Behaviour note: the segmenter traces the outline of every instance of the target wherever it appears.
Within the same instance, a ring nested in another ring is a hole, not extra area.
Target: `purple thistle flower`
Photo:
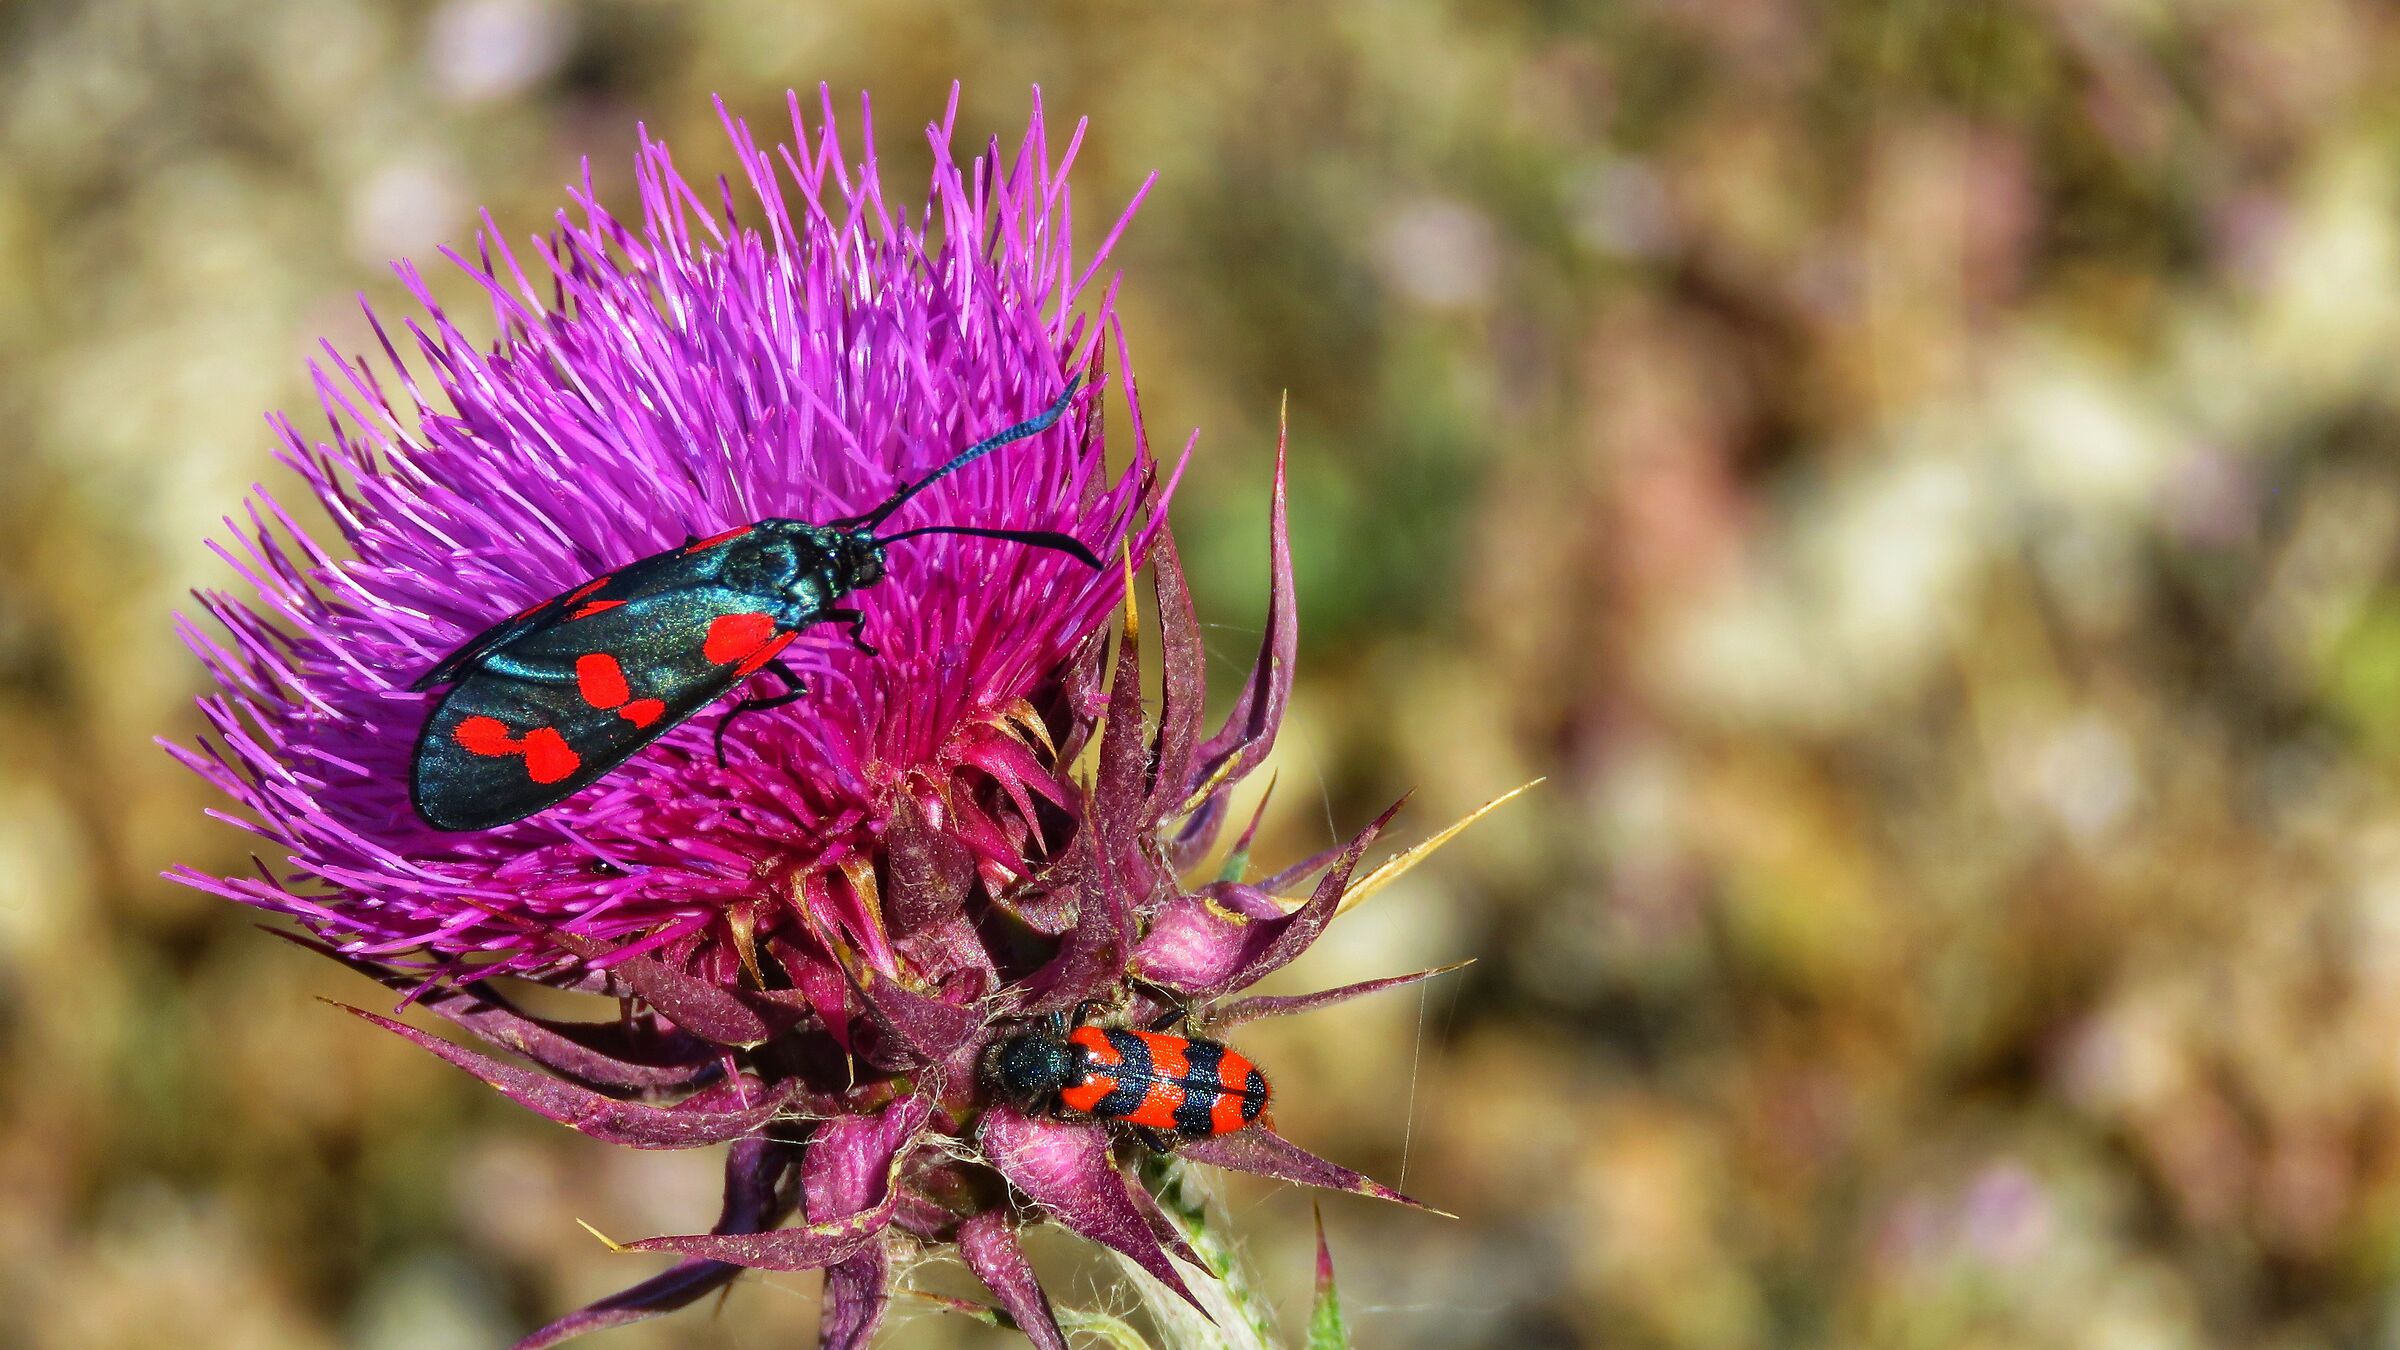
[[[1232,788],[1266,759],[1290,696],[1297,632],[1279,445],[1271,530],[1273,600],[1257,664],[1222,727],[1205,735],[1202,648],[1129,370],[1116,373],[1133,415],[1128,469],[1110,479],[1100,407],[1114,291],[1079,309],[1131,207],[1090,259],[1075,258],[1066,178],[1082,128],[1054,163],[1037,102],[1025,137],[962,166],[949,156],[954,92],[926,204],[912,217],[886,204],[870,134],[855,165],[839,146],[829,101],[813,136],[793,99],[794,148],[762,152],[740,120],[725,121],[764,227],[740,225],[730,185],[709,205],[645,137],[638,227],[611,218],[586,185],[534,250],[540,283],[487,225],[481,260],[454,260],[485,286],[502,340],[482,347],[451,323],[413,270],[400,270],[425,312],[384,337],[383,371],[329,351],[315,378],[333,430],[319,443],[282,421],[283,453],[336,524],[341,549],[327,549],[262,491],[219,549],[253,593],[201,597],[224,636],[184,626],[219,690],[201,701],[211,736],[171,752],[224,791],[283,861],[249,876],[175,875],[207,891],[298,919],[297,941],[352,966],[529,1067],[360,1011],[541,1114],[597,1138],[648,1149],[728,1144],[724,1204],[712,1231],[624,1244],[680,1263],[527,1339],[532,1346],[688,1304],[748,1268],[827,1271],[826,1345],[863,1345],[879,1323],[906,1248],[950,1243],[1037,1344],[1064,1342],[1015,1234],[1045,1217],[1118,1250],[1178,1291],[1183,1239],[1117,1161],[1127,1142],[1101,1123],[1028,1114],[998,1099],[982,1068],[988,1048],[1027,1019],[1098,1003],[1130,1023],[1185,1005],[1221,1025],[1315,1008],[1436,971],[1299,996],[1218,1002],[1296,958],[1363,888],[1352,873],[1390,813],[1345,846],[1256,885],[1235,872],[1193,889],[1182,880],[1219,838]],[[909,505],[907,520],[1059,530],[1153,572],[1164,689],[1155,718],[1145,706],[1130,573],[997,541],[950,535],[897,545],[888,582],[859,593],[874,656],[812,633],[795,648],[811,697],[738,722],[720,767],[705,712],[554,808],[490,832],[436,833],[409,809],[406,767],[429,701],[408,683],[477,630],[628,561],[770,515],[822,521],[865,509],[979,436],[1041,409],[1078,373],[1095,387],[1053,430],[944,481]],[[1405,1202],[1405,1197],[1284,1141],[1264,1123],[1190,1144],[1186,1156],[1224,1167]],[[535,1018],[509,1000],[503,976],[616,997],[622,1006],[590,1023]],[[1126,618],[1111,674],[1106,627],[1120,606]]]
[[[736,228],[730,187],[713,211],[675,171],[665,145],[644,141],[638,160],[644,215],[638,232],[607,214],[586,188],[535,249],[548,274],[538,287],[492,230],[477,268],[506,342],[486,350],[454,326],[412,267],[399,272],[427,313],[403,324],[424,375],[412,373],[380,319],[388,372],[331,352],[314,371],[333,439],[315,444],[282,419],[283,455],[324,504],[355,561],[341,563],[263,491],[218,550],[256,590],[255,601],[201,597],[230,642],[188,631],[224,692],[203,702],[214,741],[184,758],[247,809],[254,829],[292,858],[287,877],[182,878],[230,897],[340,927],[371,953],[428,949],[531,970],[559,954],[540,928],[672,950],[726,976],[738,899],[751,900],[767,935],[801,892],[888,974],[894,953],[842,867],[863,857],[897,794],[960,798],[957,830],[992,881],[1014,879],[1026,859],[958,780],[983,777],[1022,795],[1044,781],[1012,715],[1109,610],[1113,583],[1064,556],[966,536],[926,537],[894,548],[889,582],[862,596],[875,659],[816,633],[787,653],[818,690],[804,705],[736,722],[720,769],[698,717],[592,789],[513,827],[445,838],[416,821],[405,798],[406,763],[427,704],[407,683],[477,630],[624,562],[769,515],[825,520],[863,509],[985,432],[1040,410],[1098,350],[1112,312],[1072,313],[1105,255],[1076,264],[1062,163],[1054,168],[1038,116],[1013,158],[952,163],[948,122],[931,132],[938,159],[930,201],[914,222],[886,208],[872,149],[847,164],[829,110],[812,141],[794,99],[795,151],[762,153],[739,121],[727,123],[767,229]],[[1079,409],[1051,433],[982,462],[912,502],[907,519],[1064,529],[1111,553],[1134,515],[1152,468],[1137,420],[1132,468],[1109,485],[1091,413]],[[307,891],[314,885],[345,894],[337,912]]]

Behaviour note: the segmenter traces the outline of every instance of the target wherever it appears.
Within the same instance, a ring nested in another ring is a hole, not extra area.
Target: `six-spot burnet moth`
[[[842,623],[863,651],[863,612],[838,606],[839,599],[884,577],[886,547],[902,540],[939,533],[994,538],[1065,552],[1096,568],[1099,560],[1084,544],[1061,532],[950,525],[926,526],[877,537],[875,529],[925,487],[992,451],[1047,430],[1063,415],[1082,381],[1078,375],[1043,413],[978,442],[866,513],[821,524],[771,517],[631,562],[496,624],[455,650],[410,686],[415,692],[451,684],[428,714],[412,755],[411,798],[417,813],[435,829],[457,831],[493,828],[541,811],[591,783],[761,670],[773,669],[787,686],[780,695],[742,700],[727,716],[790,702],[807,692],[801,679],[777,658],[802,629],[816,623]]]

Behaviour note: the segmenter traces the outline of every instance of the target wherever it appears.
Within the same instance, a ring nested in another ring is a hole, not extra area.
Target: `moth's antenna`
[[[1079,374],[1069,380],[1065,389],[1045,411],[1032,419],[1013,425],[971,446],[925,477],[907,486],[868,513],[832,522],[837,528],[873,527],[889,517],[911,498],[926,487],[988,453],[1010,443],[1030,437],[1048,429],[1062,417],[1082,382]]]
[[[905,531],[874,541],[881,546],[912,538],[930,535],[959,535],[1006,540],[1066,553],[1094,568],[1100,567],[1099,559],[1082,543],[1070,535],[1053,531],[957,526],[930,526]]]

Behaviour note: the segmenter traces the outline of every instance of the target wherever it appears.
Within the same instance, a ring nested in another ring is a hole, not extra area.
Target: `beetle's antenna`
[[[1082,543],[1070,535],[1054,531],[954,526],[930,526],[905,531],[874,540],[878,546],[927,535],[962,535],[1006,540],[1066,553],[1094,568],[1100,567],[1099,559]]]
[[[1079,374],[1069,380],[1065,389],[1044,412],[1029,420],[1013,425],[971,446],[925,477],[905,487],[877,507],[862,515],[829,522],[839,528],[873,527],[889,517],[911,498],[926,487],[996,449],[1047,430],[1062,417],[1082,382]]]

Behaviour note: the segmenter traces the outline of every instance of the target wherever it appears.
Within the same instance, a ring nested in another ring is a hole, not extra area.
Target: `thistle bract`
[[[179,874],[189,884],[297,919],[302,941],[508,1054],[506,1059],[361,1011],[547,1117],[602,1140],[643,1148],[726,1147],[723,1205],[712,1231],[625,1244],[678,1258],[672,1269],[532,1335],[529,1346],[685,1305],[747,1268],[826,1271],[825,1343],[861,1345],[877,1327],[908,1246],[950,1244],[1037,1344],[1065,1343],[1016,1233],[1045,1218],[1117,1249],[1178,1291],[1175,1230],[1117,1165],[1124,1142],[1097,1123],[1032,1114],[999,1100],[977,1069],[991,1046],[1030,1019],[1096,1002],[1129,1021],[1192,1005],[1206,1026],[1301,1010],[1421,976],[1296,997],[1226,999],[1300,953],[1336,914],[1375,830],[1267,882],[1182,880],[1220,837],[1232,788],[1267,757],[1290,694],[1297,635],[1279,453],[1270,534],[1274,598],[1257,663],[1221,727],[1202,725],[1203,653],[1133,382],[1099,270],[1115,235],[1079,257],[1066,178],[1082,129],[1054,156],[1038,107],[1023,137],[961,163],[950,153],[956,98],[929,134],[936,167],[923,204],[887,202],[870,134],[850,159],[825,100],[814,122],[791,100],[792,144],[763,151],[742,121],[726,118],[743,186],[700,192],[644,137],[639,222],[613,218],[586,184],[548,234],[512,251],[487,221],[478,258],[453,257],[488,295],[497,342],[470,339],[404,265],[420,315],[378,325],[380,361],[327,355],[314,372],[331,430],[321,441],[282,421],[283,452],[333,524],[322,538],[262,492],[218,546],[248,592],[201,597],[212,624],[185,626],[218,689],[201,701],[211,734],[176,755],[223,790],[280,861],[248,875]],[[704,713],[553,808],[492,831],[436,833],[409,810],[408,757],[428,705],[408,684],[474,632],[628,561],[770,516],[825,521],[865,510],[984,432],[1038,412],[1078,375],[1091,391],[1042,435],[942,481],[910,505],[925,521],[1064,531],[1116,560],[1110,568],[974,536],[923,537],[893,549],[888,579],[858,595],[871,655],[831,628],[788,649],[814,692],[736,724],[720,765]],[[1186,1157],[1305,1183],[1401,1199],[1259,1126],[1190,1144]],[[512,978],[616,999],[589,1023],[535,1018],[510,1001]],[[1163,702],[1147,709],[1131,569],[1147,561],[1156,600]],[[1111,476],[1101,399],[1112,390],[1131,410],[1123,471]]]

